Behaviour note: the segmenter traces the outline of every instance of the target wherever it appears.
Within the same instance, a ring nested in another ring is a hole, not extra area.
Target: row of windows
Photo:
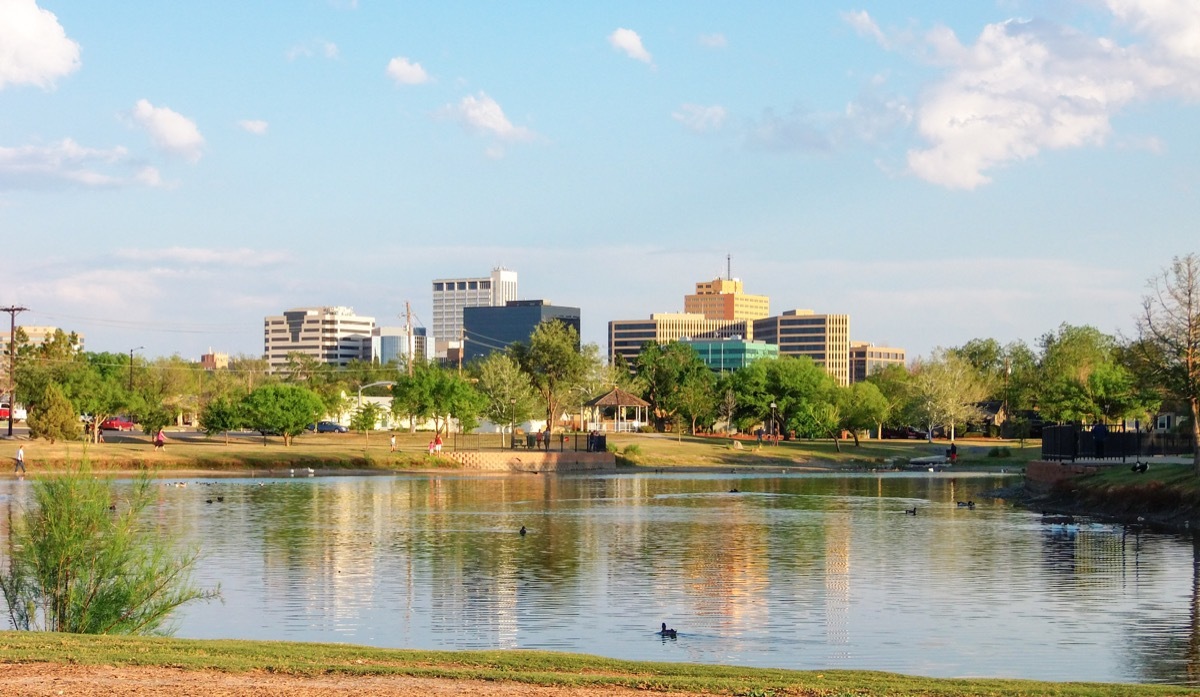
[[[462,280],[464,281],[433,282],[433,292],[441,292],[459,290],[491,290],[491,280]]]

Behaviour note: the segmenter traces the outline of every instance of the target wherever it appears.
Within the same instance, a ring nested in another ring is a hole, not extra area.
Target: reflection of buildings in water
[[[714,619],[726,637],[735,637],[743,633],[757,633],[769,620],[769,608],[764,599],[770,584],[768,575],[769,527],[757,520],[762,511],[747,507],[745,500],[734,496],[715,521],[691,523],[695,528],[687,533],[690,542],[683,553],[682,568],[678,571],[687,581],[696,605],[696,616]]]
[[[847,645],[849,641],[849,623],[851,580],[850,574],[851,532],[851,516],[849,510],[831,511],[826,515],[825,536],[825,607],[826,641],[831,646]],[[829,654],[836,658],[846,658],[850,655],[844,651]]]
[[[1125,582],[1125,573],[1136,568],[1137,550],[1137,541],[1126,537],[1119,526],[1083,522],[1079,523],[1042,523],[1042,550],[1043,564],[1047,569],[1061,574],[1073,583],[1081,583],[1093,587],[1100,585],[1119,585]]]

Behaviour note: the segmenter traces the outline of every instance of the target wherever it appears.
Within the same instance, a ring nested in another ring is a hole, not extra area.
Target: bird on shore
[[[905,514],[908,515],[916,516],[917,514],[917,509],[918,508],[914,507],[913,508],[905,510]]]
[[[658,634],[666,638],[677,638],[677,630],[668,628],[666,623],[664,621],[661,626],[661,630]]]

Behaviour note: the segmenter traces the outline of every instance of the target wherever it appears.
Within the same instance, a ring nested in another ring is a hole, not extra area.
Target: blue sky
[[[695,283],[724,274],[727,253],[749,293],[770,295],[773,312],[797,308],[850,314],[852,339],[908,348],[911,357],[978,337],[1031,341],[1065,321],[1130,334],[1146,281],[1176,256],[1196,251],[1200,207],[1200,5],[1191,0],[1086,0],[894,3],[616,2],[571,4],[322,0],[193,3],[0,0],[0,304],[31,307],[19,321],[81,330],[90,349],[198,356],[204,350],[261,354],[263,317],[299,305],[344,305],[395,325],[407,299],[427,325],[433,277],[485,275],[498,264],[520,273],[520,296],[582,307],[584,340],[606,345],[606,322],[677,311]]]

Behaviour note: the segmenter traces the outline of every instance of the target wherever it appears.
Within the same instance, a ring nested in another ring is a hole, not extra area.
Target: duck
[[[905,514],[908,515],[916,516],[917,514],[917,509],[918,508],[914,507],[913,508],[905,510]]]
[[[677,638],[677,630],[668,628],[666,623],[664,621],[661,626],[661,631],[657,633],[665,638]]]
[[[736,487],[729,490],[729,493],[740,493],[738,489]]]
[[[1137,463],[1131,466],[1131,471],[1139,473],[1145,473],[1148,469],[1148,463],[1141,462],[1143,463]]]
[[[520,536],[524,536],[527,534],[527,530],[525,526],[523,525],[522,525],[519,531]]]

